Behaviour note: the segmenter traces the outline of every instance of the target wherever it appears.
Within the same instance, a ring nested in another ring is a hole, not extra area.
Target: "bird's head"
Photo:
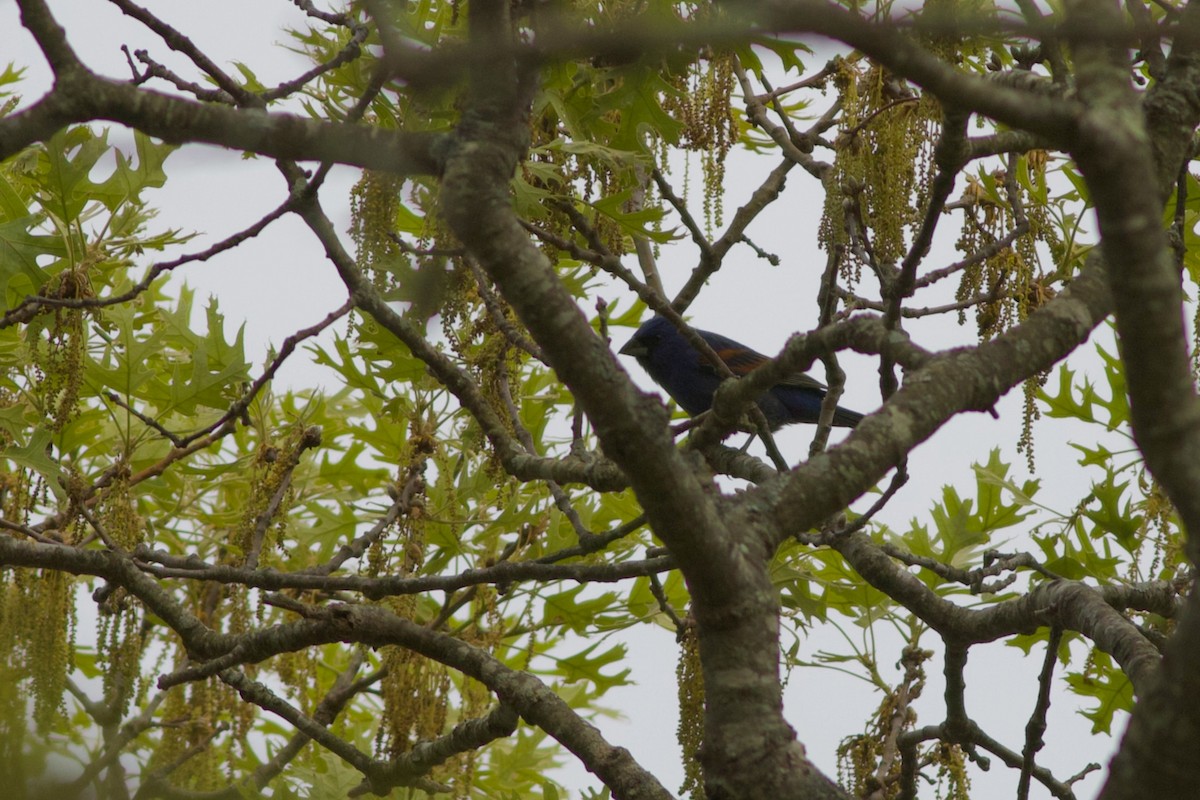
[[[666,318],[656,315],[646,322],[642,324],[626,344],[619,350],[620,354],[634,357],[640,361],[651,357],[657,346],[666,338],[679,335],[672,325]]]

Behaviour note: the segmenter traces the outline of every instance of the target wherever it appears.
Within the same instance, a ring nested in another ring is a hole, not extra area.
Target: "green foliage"
[[[1095,350],[1102,360],[1104,368],[1102,388],[1107,388],[1107,396],[1102,396],[1090,378],[1084,377],[1077,380],[1076,374],[1065,364],[1059,368],[1059,391],[1057,395],[1043,394],[1041,399],[1047,406],[1049,417],[1072,418],[1104,424],[1111,431],[1129,425],[1129,408],[1122,365],[1119,358],[1098,345]]]
[[[1037,481],[1029,481],[1019,488],[1005,479],[1010,467],[1000,461],[999,450],[993,449],[987,465],[974,465],[977,486],[976,501],[962,500],[952,486],[943,487],[943,502],[932,510],[936,534],[932,540],[914,523],[911,535],[904,538],[916,555],[926,555],[951,565],[961,565],[974,560],[973,555],[985,544],[991,544],[993,531],[1013,526],[1030,515],[1031,511],[1021,510],[1031,505],[1031,496],[1037,492]],[[1003,499],[1004,489],[1014,497],[1014,502],[1005,505]]]
[[[332,754],[324,751],[317,751],[307,764],[300,765],[292,772],[292,778],[289,782],[296,792],[295,796],[312,800],[339,800],[346,797],[350,791],[361,783],[361,774],[356,770]]]
[[[316,363],[328,369],[342,388],[335,392],[249,391],[258,370],[247,357],[242,325],[231,329],[214,298],[200,307],[187,285],[140,284],[144,254],[184,243],[186,235],[151,231],[145,190],[162,185],[164,162],[172,150],[137,134],[132,157],[112,148],[106,135],[76,127],[6,164],[0,187],[7,310],[19,309],[34,293],[79,301],[80,306],[35,315],[29,325],[0,328],[0,348],[7,368],[0,380],[3,479],[42,488],[7,498],[22,517],[39,512],[52,497],[67,505],[88,500],[80,492],[108,472],[123,488],[99,491],[100,504],[127,497],[129,541],[216,564],[239,565],[256,548],[261,567],[294,571],[327,561],[387,507],[389,486],[412,468],[427,475],[420,492],[422,513],[402,525],[398,541],[369,556],[372,570],[427,574],[487,565],[509,544],[528,557],[569,546],[575,535],[543,489],[500,480],[474,421],[394,336],[365,319],[310,350]],[[500,654],[518,669],[529,661],[576,706],[593,709],[604,692],[630,681],[623,645],[594,643],[563,651],[557,643],[566,633],[633,624],[626,598],[616,593],[593,594],[576,585],[538,593],[516,590],[485,611]],[[194,725],[142,736],[132,752],[152,766],[215,734],[214,753],[252,769],[256,761],[244,738],[252,728],[275,743],[283,729],[268,720],[233,735],[219,733],[238,713],[235,696],[173,689],[165,712],[192,714]],[[550,797],[558,790],[543,778],[555,751],[543,732],[526,731],[491,748],[468,781],[478,797],[522,796],[535,783]],[[60,428],[40,423],[49,402],[43,390],[46,348],[61,340],[61,318],[78,318],[78,360],[61,365],[76,387]],[[289,797],[337,797],[361,782],[361,774],[326,752],[314,750],[277,789]],[[553,447],[548,421],[571,405],[547,369],[525,368],[513,389],[531,434]],[[277,608],[252,604],[237,590],[194,597],[206,622],[234,634],[257,619],[266,624],[287,621]],[[33,688],[48,726],[60,709],[61,683],[69,660],[58,637],[22,649],[45,663]],[[581,522],[602,529],[637,515],[631,496],[572,493]],[[303,660],[276,669],[308,694],[328,685],[329,669]],[[82,674],[96,675],[124,639],[81,645],[73,662]],[[140,640],[134,656],[157,647],[160,666],[182,658],[162,624],[147,617],[149,638]],[[603,206],[632,235],[648,232],[660,217],[659,211],[624,212],[619,203]],[[370,732],[378,713],[365,706],[347,711],[338,726]],[[278,482],[267,476],[286,464],[289,487],[278,512],[262,517]],[[198,761],[185,780],[196,789],[211,785],[212,773]],[[316,454],[295,449],[307,429],[322,432]],[[420,602],[409,613],[426,622],[438,614],[437,606]],[[488,342],[483,336],[456,345],[465,358]],[[244,424],[229,424],[229,408],[245,402]],[[615,546],[610,557],[631,557],[636,540]],[[581,295],[588,291],[588,272],[580,268],[574,284]],[[673,599],[686,603],[678,576],[669,581]],[[48,668],[47,647],[57,651],[58,672]],[[104,158],[117,166],[98,180]],[[60,637],[66,629],[51,625],[45,632]],[[136,303],[109,301],[136,293]],[[68,294],[62,275],[76,276]],[[414,230],[418,218],[401,205]],[[345,659],[331,650],[331,665]]]
[[[1091,731],[1111,734],[1114,715],[1118,712],[1130,712],[1134,706],[1133,685],[1116,666],[1108,655],[1100,651],[1094,651],[1089,669],[1080,673],[1072,673],[1067,676],[1067,682],[1076,694],[1096,701],[1092,708],[1081,713],[1094,724]]]

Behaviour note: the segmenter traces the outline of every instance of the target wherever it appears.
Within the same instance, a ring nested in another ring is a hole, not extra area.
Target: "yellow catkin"
[[[699,154],[703,183],[703,207],[706,226],[710,234],[723,225],[723,200],[726,157],[739,137],[739,126],[732,109],[737,82],[734,69],[736,62],[733,53],[710,52],[708,57],[697,61],[670,79],[676,91],[663,97],[663,108],[681,124],[679,148]],[[712,8],[704,13],[716,13]]]
[[[445,667],[401,647],[386,647],[381,650],[381,660],[386,673],[380,685],[384,706],[376,748],[391,758],[406,753],[419,740],[440,735],[445,724],[450,683],[449,674]],[[398,523],[394,542],[374,556],[378,566],[400,575],[413,575],[424,562],[426,539],[423,483],[421,479],[426,461],[437,453],[436,420],[431,416],[416,415],[410,422],[410,434],[405,447],[405,463],[401,465],[398,483],[400,492],[410,485],[410,500],[408,512]],[[412,619],[417,609],[415,596],[401,596],[384,599],[381,603],[399,616]]]
[[[126,550],[132,550],[144,541],[146,528],[144,521],[137,513],[129,482],[131,471],[127,463],[122,461],[114,465],[113,470],[115,476],[108,491],[103,497],[98,516],[107,534],[116,545]]]
[[[1072,258],[1055,232],[1046,204],[1038,198],[1045,196],[1048,155],[1036,149],[1012,164],[1017,172],[1011,177],[1003,167],[969,176],[966,189],[960,199],[964,208],[963,227],[956,247],[966,256],[986,250],[995,252],[963,269],[956,297],[961,302],[982,299],[974,306],[979,339],[987,340],[1024,321],[1028,316],[1055,296],[1058,272],[1047,273],[1040,266],[1038,244],[1044,244],[1054,258],[1065,262]],[[1040,414],[1035,400],[1048,375],[1040,373],[1026,381],[1024,388],[1023,426],[1017,450],[1025,455],[1030,471],[1035,468],[1033,428]],[[1028,229],[1007,247],[999,248],[1000,241],[1009,235],[1020,218],[1018,211],[1024,213]],[[1062,272],[1070,272],[1070,264],[1063,264]],[[960,323],[966,320],[964,309],[959,315]],[[1012,202],[1015,193],[1019,209]]]
[[[236,692],[214,677],[205,680],[169,689],[161,708],[161,718],[172,723],[161,728],[161,736],[148,761],[147,772],[171,767],[170,778],[172,785],[180,789],[211,790],[222,788],[230,782],[227,771],[231,758],[230,738],[226,734],[241,702]],[[175,661],[181,664],[185,656],[176,652]]]
[[[474,376],[483,396],[498,418],[510,431],[514,431],[513,410],[519,414],[523,397],[518,389],[521,381],[521,368],[527,359],[525,351],[513,346],[476,294],[468,292],[463,294],[464,300],[445,310],[442,317],[443,329],[453,349],[467,368]],[[481,440],[480,445],[488,448],[491,455],[487,465],[489,472],[500,481],[504,472],[497,454],[491,450],[489,442]],[[519,329],[519,323],[509,314],[508,322]],[[478,432],[478,428],[472,427],[469,431]]]
[[[970,800],[970,778],[966,768],[966,757],[959,745],[942,742],[935,746],[930,760],[938,766],[936,798],[948,800]]]
[[[688,624],[680,632],[680,651],[676,669],[679,710],[679,722],[676,735],[682,751],[684,771],[684,780],[679,791],[681,795],[686,794],[694,800],[702,800],[705,796],[703,776],[698,756],[703,740],[705,694],[698,639],[694,625]]]
[[[142,616],[139,605],[131,601],[122,589],[118,589],[109,597],[101,611],[98,628],[98,662],[102,669],[105,701],[112,707],[119,708],[122,715],[127,712],[132,701],[139,692],[140,664],[145,639],[142,629]]]
[[[19,620],[24,619],[24,609],[21,604],[16,572],[8,569],[0,570],[0,650],[11,655],[7,658],[0,659],[0,761],[9,768],[12,779],[24,782],[24,740],[27,732],[26,711],[26,694],[18,687],[24,676],[24,664],[14,656],[18,651]]]
[[[74,606],[71,595],[74,577],[61,572],[46,570],[30,583],[26,599],[26,618],[38,618],[39,625],[29,626],[26,644],[26,672],[33,677],[34,707],[34,718],[39,730],[47,731],[64,710],[62,701],[68,673],[73,667],[73,652]]]
[[[55,307],[44,329],[45,340],[39,328],[29,328],[31,354],[38,376],[34,393],[41,404],[46,421],[51,430],[60,430],[74,417],[83,381],[85,351],[87,344],[86,327],[87,311],[77,308]],[[102,248],[92,247],[77,264],[58,275],[43,289],[43,293],[58,300],[81,300],[95,297],[88,272],[105,257]]]
[[[64,711],[63,698],[67,676],[73,667],[74,609],[71,595],[74,585],[74,577],[57,572],[15,569],[0,571],[0,650],[7,655],[0,662],[0,754],[14,775],[21,775],[25,762],[23,743],[28,732],[34,729],[44,733],[59,721]],[[30,625],[28,620],[37,618],[40,624]],[[29,717],[31,694],[33,717]]]
[[[350,235],[356,246],[358,265],[369,273],[380,291],[392,290],[395,272],[385,268],[392,260],[407,260],[407,255],[403,253],[393,237],[400,208],[400,192],[403,187],[403,180],[393,174],[366,170],[351,190],[350,196],[351,216]]]
[[[472,748],[447,764],[446,778],[451,778],[456,798],[465,798],[469,796],[475,777],[481,752]],[[488,711],[493,701],[493,694],[481,683],[465,676],[462,678],[461,693],[462,708],[460,716],[463,720],[478,718]]]
[[[237,551],[237,559],[244,559],[254,548],[259,551],[257,566],[265,566],[282,547],[286,539],[288,528],[288,511],[294,502],[296,482],[292,479],[293,473],[302,467],[303,453],[319,440],[320,429],[299,423],[290,426],[279,445],[265,440],[256,451],[250,472],[251,494],[239,524],[231,533],[231,541]]]
[[[408,752],[416,742],[441,734],[445,724],[450,683],[449,674],[446,667],[400,647],[388,646],[381,651],[382,661],[388,673],[380,685],[384,703],[384,709],[381,720],[379,748],[387,757],[396,757]]]
[[[818,239],[828,251],[852,246],[841,261],[842,277],[852,285],[860,279],[864,254],[862,235],[868,236],[873,257],[883,264],[896,264],[906,253],[907,235],[919,226],[933,171],[933,150],[940,126],[941,109],[934,99],[922,96],[882,68],[853,59],[839,59],[832,81],[843,109],[835,144],[836,154],[834,168],[825,178],[826,199]],[[861,230],[861,234],[852,238],[851,230]]]
[[[877,786],[875,775],[875,766],[878,760],[877,741],[872,737],[860,734],[844,738],[836,750],[837,764],[837,775],[839,784],[847,788],[857,796],[863,796]]]

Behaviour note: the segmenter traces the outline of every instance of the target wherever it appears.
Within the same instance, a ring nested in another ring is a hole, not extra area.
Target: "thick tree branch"
[[[673,569],[673,559],[664,557],[607,564],[557,564],[511,561],[449,575],[433,575],[410,577],[395,575],[375,577],[348,575],[338,576],[315,572],[281,572],[272,568],[258,569],[221,565],[211,565],[197,559],[180,557],[142,547],[133,554],[142,571],[154,577],[204,581],[244,586],[273,591],[289,589],[330,592],[349,591],[358,592],[371,599],[439,591],[449,592],[468,587],[489,584],[505,585],[529,581],[573,581],[581,583],[610,583],[659,573]]]
[[[404,175],[434,175],[439,173],[444,134],[388,130],[377,126],[331,123],[252,108],[236,108],[182,99],[117,82],[82,71],[63,74],[51,93],[30,107],[0,120],[0,159],[4,159],[72,124],[102,119],[117,122],[172,143],[207,143],[289,160],[316,160],[346,164]]]
[[[1187,552],[1193,565],[1200,564],[1200,422],[1200,399],[1196,394],[1183,321],[1183,297],[1176,265],[1161,223],[1163,204],[1200,120],[1200,92],[1195,81],[1200,72],[1200,3],[1189,2],[1181,20],[1162,87],[1147,99],[1145,118],[1122,66],[1122,55],[1097,46],[1078,47],[1079,95],[1090,107],[1073,151],[1087,182],[1096,206],[1110,282],[1115,299],[1117,327],[1129,394],[1134,436],[1154,477],[1163,487],[1178,512],[1188,537]],[[1194,590],[1165,651],[1161,673],[1136,710],[1102,796],[1107,799],[1188,794],[1200,783],[1200,761],[1173,757],[1200,736],[1200,707],[1190,700],[1200,693],[1200,607]],[[1104,3],[1084,3],[1076,12],[1105,20],[1121,13]],[[1160,177],[1156,184],[1143,180],[1147,173]]]
[[[123,587],[136,597],[180,635],[191,650],[202,656],[209,656],[225,652],[232,646],[236,638],[211,630],[184,608],[152,578],[142,573],[127,557],[105,550],[86,550],[63,545],[20,541],[10,536],[0,536],[0,564],[12,567],[28,567],[52,569],[78,575],[92,575],[105,578],[112,584]]]

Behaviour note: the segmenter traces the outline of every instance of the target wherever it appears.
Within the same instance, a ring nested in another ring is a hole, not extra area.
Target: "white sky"
[[[744,248],[736,251],[689,311],[694,325],[729,335],[772,355],[792,332],[809,329],[816,321],[815,291],[826,257],[815,245],[821,198],[816,182],[796,169],[784,197],[748,233],[757,244],[783,258],[781,267],[771,268]],[[190,265],[180,272],[200,296],[215,294],[229,323],[245,322],[249,357],[260,364],[269,345],[318,320],[344,300],[345,292],[314,238],[300,222],[286,217],[257,239],[203,265]],[[202,233],[186,249],[196,251],[234,232],[282,202],[287,190],[270,159],[246,160],[238,153],[191,145],[167,160],[168,185],[149,197],[160,209],[160,224]],[[595,720],[610,741],[626,747],[674,792],[682,779],[675,742],[675,646],[672,633],[643,626],[626,634],[636,686],[611,691],[604,700],[624,718]],[[998,445],[1019,483],[1028,477],[1024,459],[1014,451],[1021,424],[1020,392],[1012,392],[998,405],[999,421],[978,413],[951,420],[931,441],[918,448],[910,462],[911,479],[880,519],[903,531],[913,517],[928,521],[928,506],[944,483],[954,483],[965,497],[974,495],[973,462],[986,460],[989,449]],[[302,24],[303,18],[290,3],[218,1],[200,3],[148,2],[144,5],[187,34],[218,63],[232,69],[233,59],[246,61],[267,84],[293,76],[306,66],[303,59],[277,45],[288,42],[282,27]],[[832,670],[804,670],[793,673],[787,689],[787,714],[815,762],[829,775],[835,772],[834,750],[841,738],[855,733],[881,699],[855,680]],[[968,674],[968,710],[985,730],[1015,750],[1021,748],[1026,720],[1034,704],[1041,649],[1025,660],[1017,650],[996,645],[973,649]],[[50,1],[76,50],[93,69],[119,79],[130,76],[120,45],[149,48],[157,60],[179,65],[180,59],[101,0]],[[1085,493],[1091,479],[1078,467],[1068,439],[1087,442],[1094,430],[1056,420],[1037,428],[1040,501],[1065,511]],[[1092,738],[1075,699],[1060,693],[1051,709],[1047,746],[1039,759],[1064,779],[1092,760],[1106,761],[1105,749],[1114,742]],[[21,89],[28,104],[48,86],[47,72],[19,21],[13,0],[0,0],[0,59],[32,67]],[[841,404],[865,412],[878,407],[878,378],[872,360],[850,354],[840,359],[849,376]],[[728,168],[732,189],[726,204],[727,220],[774,164],[736,151]],[[934,350],[975,341],[973,323],[961,329],[945,320],[908,325],[918,343]],[[349,217],[346,199],[357,172],[337,169],[323,193],[325,205],[344,231]],[[695,253],[686,242],[664,249],[663,274],[669,293],[682,285],[695,261]],[[977,798],[1012,796],[1018,775],[994,761],[990,775],[974,774]],[[922,723],[941,721],[941,662],[929,663],[929,684],[918,706]],[[796,462],[806,452],[812,429],[795,425],[776,437],[782,451]],[[332,379],[294,357],[280,378],[291,385],[315,385]],[[836,633],[817,631],[800,653],[810,659],[817,650],[845,650]],[[559,776],[570,788],[595,785],[581,767],[569,766]],[[943,244],[925,262],[931,268],[955,261],[959,256]],[[1080,798],[1095,795],[1103,772],[1076,786]],[[642,386],[658,391],[633,363],[625,364]],[[1084,369],[1093,359],[1081,353],[1071,364]],[[942,233],[954,231],[958,219],[946,217]],[[898,676],[894,663],[880,664],[885,675]],[[614,290],[608,297],[629,303],[630,295]],[[1032,797],[1048,796],[1035,782]],[[819,54],[807,62],[817,66],[827,57]],[[1019,540],[1009,549],[1027,549]],[[898,646],[882,650],[898,656]],[[928,304],[948,301],[930,296]]]

